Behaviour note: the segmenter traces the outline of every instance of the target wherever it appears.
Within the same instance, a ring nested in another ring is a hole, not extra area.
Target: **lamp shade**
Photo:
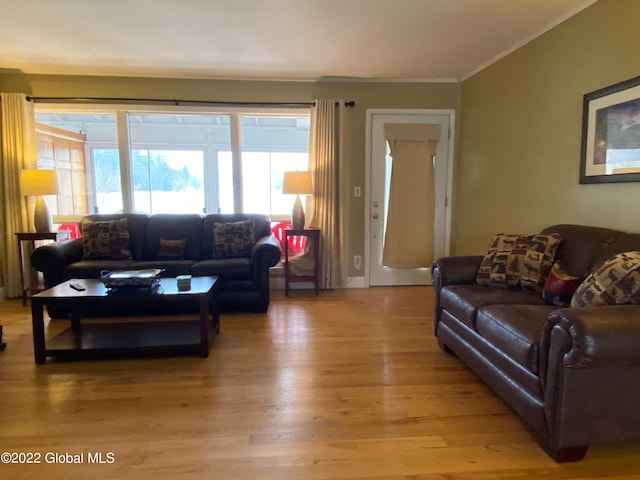
[[[284,172],[283,187],[283,194],[311,195],[313,192],[310,172],[306,171],[291,171],[287,172]]]
[[[59,193],[59,188],[57,175],[55,170],[38,170],[33,169],[29,170],[22,170],[21,177],[21,190],[23,195],[26,196],[55,195]]]

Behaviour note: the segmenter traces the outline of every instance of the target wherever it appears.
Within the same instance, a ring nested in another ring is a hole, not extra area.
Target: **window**
[[[61,192],[52,211],[55,221],[92,212],[104,213],[127,212],[156,213],[248,212],[269,214],[274,221],[288,219],[294,199],[282,194],[283,172],[289,170],[308,170],[309,112],[305,110],[262,113],[223,113],[196,111],[133,111],[82,106],[36,105],[36,121],[39,125],[39,165],[44,168],[56,168],[61,179]],[[73,140],[76,153],[72,163],[62,155],[53,158],[51,152],[63,152],[64,148],[52,145],[47,129],[58,133],[59,142]]]

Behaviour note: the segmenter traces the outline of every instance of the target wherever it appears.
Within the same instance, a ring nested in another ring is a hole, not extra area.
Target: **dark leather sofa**
[[[442,349],[455,355],[482,378],[522,419],[547,453],[558,462],[581,460],[590,444],[640,440],[640,305],[595,306],[582,308],[560,308],[546,303],[541,296],[526,292],[475,284],[476,275],[483,256],[460,256],[437,259],[431,266],[435,291],[435,334]],[[556,256],[572,275],[584,277],[616,253],[640,250],[640,235],[594,227],[571,225],[557,225],[545,229],[542,233],[558,233],[562,237]]]
[[[87,215],[80,223],[127,219],[130,259],[83,259],[83,238],[47,244],[34,250],[31,257],[32,267],[43,273],[45,285],[48,288],[72,278],[99,278],[103,271],[156,268],[165,270],[162,275],[168,277],[180,275],[205,276],[218,276],[221,282],[219,290],[220,308],[224,311],[235,310],[257,312],[266,312],[270,302],[269,269],[277,264],[281,256],[281,244],[271,234],[270,220],[268,216],[255,214],[210,214],[205,216],[194,214],[117,214],[99,215]],[[214,224],[248,221],[253,221],[255,242],[245,256],[230,258],[214,258]],[[161,256],[161,239],[186,239],[182,255],[167,258]],[[63,309],[53,310],[49,308],[51,318],[65,318],[69,313]],[[125,310],[132,311],[136,306],[128,305]]]

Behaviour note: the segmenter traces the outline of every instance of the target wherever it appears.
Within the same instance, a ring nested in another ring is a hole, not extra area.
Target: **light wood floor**
[[[439,351],[433,336],[433,291],[427,286],[322,292],[320,296],[296,291],[288,298],[276,291],[268,314],[222,315],[220,332],[207,359],[188,357],[62,362],[51,361],[39,367],[34,364],[29,308],[16,301],[0,301],[0,322],[4,325],[8,348],[0,354],[0,452],[34,453],[42,463],[38,465],[0,465],[0,478],[137,479],[272,479],[277,480],[334,479],[421,480],[640,479],[640,444],[593,446],[581,463],[557,465],[538,446],[517,417],[458,360]],[[81,464],[45,463],[55,454],[83,455]],[[96,454],[113,463],[95,464]]]

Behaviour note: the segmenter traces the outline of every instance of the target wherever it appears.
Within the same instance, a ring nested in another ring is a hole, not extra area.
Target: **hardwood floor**
[[[592,446],[583,462],[558,465],[543,452],[511,410],[455,358],[440,351],[433,336],[433,291],[427,286],[322,292],[319,296],[298,291],[287,297],[276,291],[268,314],[221,315],[221,332],[213,344],[209,358],[179,357],[62,362],[52,361],[40,366],[34,364],[30,312],[19,300],[0,302],[0,318],[9,348],[0,354],[0,452],[34,453],[39,465],[0,464],[0,478],[139,479],[311,479],[516,480],[533,478],[570,480],[640,478],[640,444]],[[83,462],[79,464],[60,463],[69,459]]]

